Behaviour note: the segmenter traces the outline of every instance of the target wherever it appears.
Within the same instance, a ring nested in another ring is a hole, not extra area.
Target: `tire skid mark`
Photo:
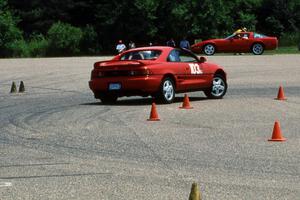
[[[112,157],[120,159],[124,159],[124,154],[120,151],[118,151],[116,147],[115,150],[109,150],[105,149],[103,150],[99,150],[99,148],[82,148],[84,147],[66,145],[54,143],[53,141],[39,140],[29,140],[25,138],[21,137],[21,141],[19,137],[18,140],[14,138],[12,138],[13,144],[22,146],[26,148],[34,149],[46,152],[51,153],[62,155],[71,155],[75,157],[82,158],[86,159],[86,156],[89,155],[105,157],[109,157],[110,158]],[[127,153],[131,159],[144,159],[148,157],[144,155],[139,155],[132,153]],[[121,144],[123,143],[118,143]]]
[[[6,177],[0,177],[0,181],[1,179],[6,180],[23,179],[30,179],[47,178],[57,178],[74,177],[91,176],[97,176],[101,175],[106,176],[111,176],[114,174],[112,173],[76,173],[72,174],[55,174],[49,175],[31,176],[24,176]],[[1,184],[0,186],[1,188]]]
[[[60,92],[73,93],[79,94],[83,95],[81,94],[87,94],[84,92],[82,92],[74,90],[70,90],[55,88],[48,87],[44,86],[46,87],[44,87],[32,86],[28,88],[38,89],[45,90],[56,91]],[[36,94],[40,94],[38,93],[33,93]],[[46,93],[41,93],[44,94]]]
[[[78,117],[75,121],[76,124],[80,122],[80,123],[84,123],[85,126],[87,126],[92,122],[96,122],[97,120],[101,120],[108,123],[112,123],[112,122],[106,119],[105,116],[109,114],[111,111],[111,109],[110,108],[106,108],[102,110],[97,110],[94,114],[87,116],[86,115]]]
[[[29,167],[44,166],[49,166],[64,165],[69,165],[72,163],[66,163],[60,162],[62,163],[43,163],[27,164],[17,164],[19,165],[15,164],[1,165],[0,164],[0,168],[4,168],[19,167]]]
[[[34,145],[34,148],[48,151],[58,153],[63,153],[77,155],[79,151],[80,152],[86,154],[86,153],[90,154],[106,156],[110,157],[112,156],[116,157],[121,158],[123,157],[123,153],[117,150],[111,150],[104,149],[106,150],[100,150],[97,148],[84,148],[76,146],[69,146],[61,144],[57,144],[57,141],[53,141],[45,139],[41,140],[30,140],[26,137],[20,136],[22,135],[11,133],[10,137],[14,136],[12,140],[15,144],[17,143],[23,146],[30,148]],[[132,158],[137,158],[142,159],[146,157],[142,155],[137,155],[134,153],[128,153],[128,156]],[[123,145],[123,142],[120,142],[115,145],[119,146]],[[62,148],[65,152],[60,152]],[[17,122],[14,126],[18,126]],[[50,151],[49,147],[53,148]],[[120,115],[117,113],[113,115]],[[10,123],[14,124],[14,121]],[[44,146],[48,146],[45,149]],[[125,113],[128,112],[126,110]],[[119,148],[114,148],[117,149]]]
[[[18,117],[12,116],[9,117],[9,123],[14,125],[15,127],[20,128],[27,129],[33,131],[35,131],[35,129],[31,128],[33,127],[28,125],[32,124],[29,122],[35,120],[39,123],[40,123],[47,120],[50,117],[48,116],[58,113],[66,112],[79,104],[73,104],[75,105],[70,105],[57,107],[45,109],[38,112],[35,112],[29,111],[21,113],[28,116],[24,116],[21,118],[22,116]]]
[[[57,131],[55,131],[49,126],[56,125],[51,118],[51,116],[57,113],[63,113],[67,112],[71,110],[79,104],[75,104],[65,106],[67,105],[51,108],[40,108],[38,112],[27,111],[22,113],[18,116],[11,115],[9,118],[9,124],[6,128],[6,131],[11,134],[7,134],[11,142],[31,148],[58,153],[64,153],[69,154],[78,155],[78,152],[105,156],[122,158],[123,154],[118,148],[108,149],[99,150],[99,148],[94,146],[95,147],[86,148],[74,145],[64,145],[64,139],[70,137],[67,135],[59,140],[57,140],[57,137],[52,138],[48,138],[36,139],[31,137],[32,133],[36,133],[38,135],[42,135],[50,130],[51,134],[57,136],[61,134]],[[107,108],[96,110],[94,108],[95,113],[86,117],[85,112],[78,114],[74,111],[76,115],[71,114],[71,118],[75,116],[75,123],[90,125],[92,123],[97,123],[98,119],[100,119],[109,123],[113,124],[122,122],[118,116],[124,114],[137,112],[129,108],[120,112],[112,112],[113,110],[109,107],[105,107]],[[131,158],[143,159],[145,156],[141,155],[137,155],[133,153],[128,152],[126,155]],[[48,121],[54,123],[46,124],[45,132],[35,127],[40,127],[42,123]],[[119,146],[124,147],[124,142],[116,142],[116,145]],[[21,134],[26,131],[31,134],[25,136]],[[107,120],[107,116],[113,117],[113,121]],[[65,117],[62,114],[61,118]],[[122,124],[128,127],[125,123]],[[150,146],[147,148],[151,150]],[[55,120],[59,121],[59,118]],[[74,121],[72,118],[72,124]],[[47,129],[48,126],[51,129]],[[145,142],[143,145],[147,145]],[[60,152],[61,149],[64,152]],[[50,148],[48,151],[48,146]]]
[[[9,105],[1,107],[0,106],[0,110],[11,108],[17,105],[15,104],[13,105]]]

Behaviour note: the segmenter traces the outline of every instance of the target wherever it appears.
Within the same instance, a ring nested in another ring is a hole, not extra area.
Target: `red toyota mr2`
[[[276,49],[278,45],[278,41],[276,37],[270,37],[260,34],[252,32],[240,32],[231,35],[224,39],[215,39],[207,40],[194,44],[191,48],[193,52],[198,53],[204,53],[207,55],[212,55],[217,52],[222,52],[229,53],[227,52],[238,53],[244,53],[251,52],[255,55],[260,55],[266,50],[271,50]]]
[[[171,47],[163,47],[153,46],[133,49],[124,52],[116,56],[112,60],[106,61],[102,61],[94,63],[94,68],[91,73],[91,79],[89,82],[89,87],[93,92],[96,99],[100,99],[105,104],[114,103],[118,97],[127,96],[151,96],[163,103],[172,103],[175,97],[175,93],[191,91],[203,91],[208,98],[219,99],[225,95],[227,88],[226,74],[222,67],[215,64],[207,63],[204,57],[199,58],[188,50],[178,49]]]

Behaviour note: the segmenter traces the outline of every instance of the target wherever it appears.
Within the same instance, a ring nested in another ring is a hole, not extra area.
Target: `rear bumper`
[[[99,98],[99,94],[104,93],[112,93],[118,96],[128,96],[139,95],[141,96],[146,95],[150,95],[158,91],[161,83],[162,76],[156,75],[150,75],[152,76],[128,77],[123,77],[97,78],[90,81],[89,80],[89,85],[90,89],[94,92],[95,98]],[[117,90],[109,90],[109,84],[112,83],[117,83],[121,84],[121,88]]]

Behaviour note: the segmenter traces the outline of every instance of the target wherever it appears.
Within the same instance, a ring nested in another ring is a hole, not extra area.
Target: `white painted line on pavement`
[[[0,182],[0,187],[11,187],[12,185],[12,183],[10,182]]]

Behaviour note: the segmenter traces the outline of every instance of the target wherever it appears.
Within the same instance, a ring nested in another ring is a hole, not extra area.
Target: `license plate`
[[[109,90],[120,90],[121,88],[121,84],[119,83],[110,83],[109,86]]]

